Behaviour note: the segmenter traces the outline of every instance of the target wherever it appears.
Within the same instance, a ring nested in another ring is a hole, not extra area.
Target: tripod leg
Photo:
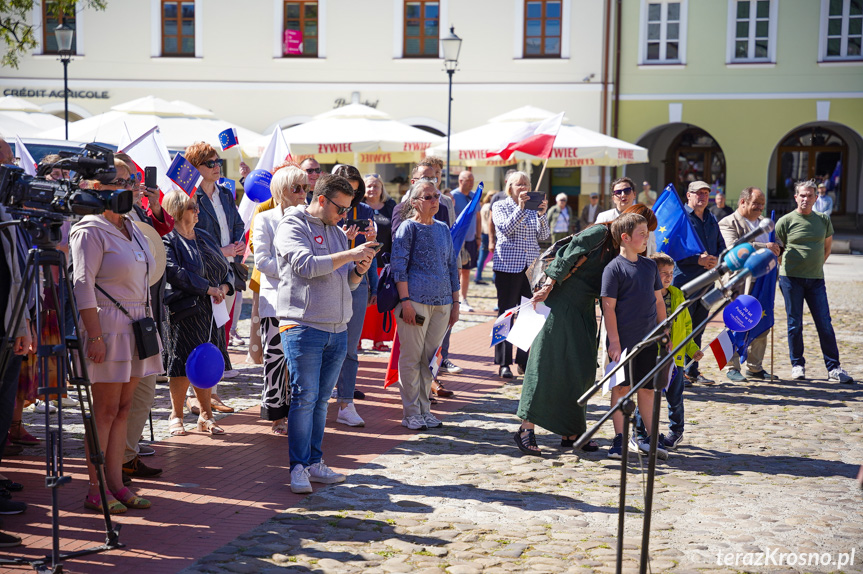
[[[616,573],[620,574],[622,571],[623,547],[624,543],[624,527],[626,511],[626,494],[628,467],[627,466],[629,451],[629,437],[635,405],[631,399],[623,398],[624,403],[621,407],[621,411],[623,415],[622,444],[621,474],[619,496],[618,527],[616,546]]]

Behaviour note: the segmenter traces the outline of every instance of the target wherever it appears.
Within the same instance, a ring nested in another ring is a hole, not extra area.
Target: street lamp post
[[[64,72],[64,100],[65,134],[65,139],[69,140],[69,130],[68,87],[68,65],[71,58],[74,29],[63,24],[54,29],[55,37],[57,42],[60,59],[63,64]]]
[[[450,150],[452,90],[453,76],[457,68],[462,39],[454,34],[454,26],[451,26],[449,35],[440,40],[444,57],[444,61],[445,69],[448,75],[449,82],[448,95],[447,147],[447,152],[445,177],[446,185],[441,185],[441,189],[448,186],[450,171]]]

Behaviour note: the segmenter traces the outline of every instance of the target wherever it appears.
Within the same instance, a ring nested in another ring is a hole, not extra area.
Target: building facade
[[[627,167],[627,174],[639,181],[646,180],[659,189],[672,182],[682,194],[688,181],[702,180],[725,189],[733,201],[744,187],[757,186],[767,191],[769,209],[782,213],[794,208],[793,181],[812,178],[828,182],[840,221],[852,226],[863,209],[863,57],[861,53],[862,3],[853,0],[634,0],[623,2],[619,94],[619,137],[650,149],[650,164]]]
[[[50,0],[37,3],[32,15],[40,44],[33,54],[24,58],[18,70],[5,69],[0,84],[3,94],[23,97],[56,114],[63,108],[62,68],[57,59],[53,30],[61,21],[76,28],[74,58],[69,65],[70,109],[76,118],[107,112],[111,106],[148,95],[188,101],[210,110],[218,117],[266,134],[276,126],[289,127],[352,100],[372,105],[398,119],[438,134],[446,134],[448,81],[439,42],[452,25],[463,42],[453,86],[452,132],[482,125],[487,119],[528,104],[554,111],[565,111],[571,122],[599,131],[604,23],[606,0],[256,0],[240,3],[229,0],[109,0],[106,11],[82,10],[70,18],[51,13]],[[596,181],[596,172],[584,178]]]

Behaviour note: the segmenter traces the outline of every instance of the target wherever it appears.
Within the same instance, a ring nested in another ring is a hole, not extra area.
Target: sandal
[[[88,495],[85,498],[84,506],[88,509],[94,510],[100,513],[104,513],[99,494],[92,497]],[[127,511],[127,507],[122,503],[116,499],[108,503],[108,512],[112,515],[125,513]]]
[[[139,509],[147,509],[151,507],[151,502],[133,493],[125,486],[123,489],[117,492],[112,492],[115,498],[128,508]]]
[[[180,417],[176,417],[169,420],[169,431],[171,436],[186,436],[187,433],[184,427],[183,421]]]
[[[279,421],[275,421],[271,429],[271,433],[275,435],[284,436],[288,435],[288,427],[286,419],[280,419]]]
[[[12,421],[9,431],[8,436],[12,443],[27,446],[35,446],[40,444],[40,440],[29,433],[24,427],[21,420],[16,421]]]
[[[543,457],[543,453],[539,449],[536,440],[534,430],[530,429],[519,428],[519,430],[514,433],[514,440],[520,451],[524,454]],[[528,433],[525,435],[521,434],[523,433]]]
[[[216,411],[222,413],[233,413],[235,409],[227,405],[217,396],[213,395],[211,398],[211,408]]]
[[[382,342],[378,342],[373,345],[372,350],[380,352],[389,352],[390,350],[389,346],[385,344],[387,343]]]
[[[213,419],[209,419],[199,418],[198,421],[196,431],[201,432],[208,433],[212,435],[221,435],[226,433],[222,428],[217,425]]]
[[[200,415],[200,410],[199,406],[196,406],[197,399],[193,399],[192,397],[187,397],[186,401],[186,405],[189,409],[192,414],[196,415]]]
[[[580,449],[585,452],[595,452],[599,450],[599,445],[595,440],[591,440],[587,443]],[[574,446],[574,444],[579,438],[577,435],[576,438],[569,439],[562,437],[560,445],[563,448],[570,448]]]

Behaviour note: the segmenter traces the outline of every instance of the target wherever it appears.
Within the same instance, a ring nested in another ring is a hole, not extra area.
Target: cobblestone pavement
[[[613,572],[620,463],[605,458],[612,431],[607,426],[597,435],[602,448],[598,453],[579,453],[558,448],[559,438],[538,428],[538,440],[547,458],[520,457],[512,441],[520,387],[518,379],[475,402],[470,408],[447,416],[443,428],[419,434],[351,474],[345,483],[324,488],[188,568],[185,572],[475,572]],[[790,381],[782,297],[777,290],[775,372],[784,379],[775,383],[730,383],[709,356],[702,365],[717,385],[686,390],[686,441],[658,466],[650,549],[652,572],[863,572],[863,521],[861,493],[853,479],[863,459],[863,386],[827,383],[811,318],[806,316],[806,343],[811,381]],[[828,263],[828,291],[844,367],[856,378],[863,376],[860,323],[863,306],[863,267],[858,256],[832,257]],[[641,539],[646,461],[630,457],[624,571],[635,571]],[[242,408],[258,404],[256,368],[250,368],[221,388],[231,405]],[[780,553],[809,554],[830,554],[833,564],[778,564]],[[494,303],[492,286],[472,288],[471,303],[479,310],[490,310]],[[596,421],[608,408],[608,398],[594,397],[588,408],[589,419]],[[157,439],[164,434],[165,396],[154,410]],[[855,565],[839,568],[835,561],[854,550]],[[763,551],[769,565],[750,566]],[[711,325],[704,343],[720,329]]]
[[[538,440],[547,458],[520,457],[512,441],[520,387],[517,380],[478,400],[470,408],[447,417],[443,428],[422,433],[350,475],[345,483],[322,489],[198,562],[183,572],[447,572],[454,574],[480,572],[613,572],[620,463],[605,458],[612,431],[603,427],[598,436],[603,449],[596,453],[579,453],[557,447],[560,438],[538,429]],[[790,382],[781,298],[777,291],[776,371],[784,380],[774,383],[730,383],[709,359],[703,364],[718,384],[687,389],[686,441],[658,466],[650,550],[652,572],[863,572],[863,525],[861,493],[853,479],[863,458],[863,411],[861,386],[828,383],[820,368],[811,317],[805,326],[811,380]],[[863,269],[858,258],[833,257],[828,271],[837,271],[828,288],[844,366],[858,378],[863,372],[859,319],[863,301]],[[632,456],[627,501],[624,572],[636,570],[641,538],[646,462]],[[607,408],[607,398],[594,398],[588,408],[589,418],[596,421]],[[837,566],[840,554],[854,551],[854,566]],[[825,559],[829,553],[832,564],[814,564],[814,553]]]

